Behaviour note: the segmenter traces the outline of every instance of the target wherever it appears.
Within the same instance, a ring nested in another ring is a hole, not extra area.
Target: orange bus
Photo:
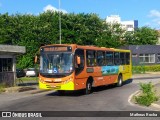
[[[60,94],[66,92],[64,91],[73,90],[78,90],[83,89],[85,90],[85,94],[87,94],[91,93],[92,87],[94,87],[112,84],[117,84],[117,86],[122,86],[123,81],[125,81],[131,78],[132,74],[131,69],[131,52],[128,50],[117,49],[101,47],[89,46],[84,46],[73,44],[52,44],[54,45],[50,45],[42,46],[40,49],[40,64],[39,81],[39,85],[40,89],[50,89],[57,90]]]

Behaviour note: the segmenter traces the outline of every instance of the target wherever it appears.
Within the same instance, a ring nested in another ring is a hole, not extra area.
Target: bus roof
[[[52,44],[43,46],[40,47],[53,46],[72,46],[74,48],[79,48],[89,50],[93,50],[91,49],[96,50],[104,50],[111,51],[124,52],[130,52],[130,50],[118,49],[113,48],[99,47],[92,45],[84,45],[70,44]]]

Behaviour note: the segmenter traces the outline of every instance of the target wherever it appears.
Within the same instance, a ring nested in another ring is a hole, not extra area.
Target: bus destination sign
[[[43,50],[44,52],[48,52],[59,51],[71,51],[71,47],[63,47],[59,46],[61,47],[53,46],[51,47],[44,47]]]

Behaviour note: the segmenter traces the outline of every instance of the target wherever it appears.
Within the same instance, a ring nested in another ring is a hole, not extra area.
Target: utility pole
[[[59,0],[59,42],[61,45],[61,13],[60,9],[61,5],[61,1]]]

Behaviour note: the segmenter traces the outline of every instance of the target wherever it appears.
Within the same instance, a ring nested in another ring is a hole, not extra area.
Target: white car
[[[26,72],[26,76],[29,77],[34,77],[38,75],[38,73],[36,69],[34,68],[28,68]]]

